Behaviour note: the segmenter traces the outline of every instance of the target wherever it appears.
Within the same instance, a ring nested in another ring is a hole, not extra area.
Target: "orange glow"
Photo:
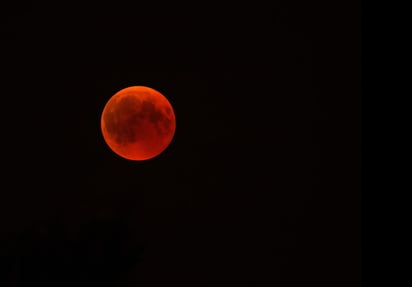
[[[118,155],[126,159],[139,161],[150,159],[157,156],[165,150],[171,142],[175,133],[176,123],[174,111],[169,101],[159,92],[151,88],[143,86],[133,86],[121,90],[111,97],[104,107],[101,118],[101,128],[103,136],[108,146]]]

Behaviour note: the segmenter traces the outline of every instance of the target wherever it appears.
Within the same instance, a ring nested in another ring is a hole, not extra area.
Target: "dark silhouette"
[[[2,286],[117,286],[116,284],[141,258],[143,254],[143,244],[132,238],[131,232],[124,223],[112,221],[97,221],[81,226],[74,235],[66,231],[64,226],[56,224],[24,232],[20,234],[10,243],[6,247],[6,254],[2,254],[0,269],[3,274],[0,282]]]

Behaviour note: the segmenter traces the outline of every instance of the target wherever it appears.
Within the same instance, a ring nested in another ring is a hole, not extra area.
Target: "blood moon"
[[[105,141],[112,151],[123,158],[136,161],[147,160],[156,157],[168,147],[174,136],[176,125],[176,121],[174,111],[172,106],[165,96],[156,90],[145,86],[132,86],[123,89],[114,94],[108,101],[103,110],[101,117],[101,129]]]

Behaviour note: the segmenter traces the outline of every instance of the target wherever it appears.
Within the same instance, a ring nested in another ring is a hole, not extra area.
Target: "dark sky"
[[[2,108],[3,186],[0,193],[0,274],[0,286],[303,286],[360,286],[360,33],[359,6],[347,1],[308,2],[272,1],[271,6],[259,6],[246,2],[227,7],[195,2],[179,6],[175,3],[135,3],[131,5],[65,6],[59,2],[52,6],[37,4],[13,7],[8,11],[4,47]],[[162,92],[174,106],[177,123],[175,137],[167,150],[155,159],[142,162],[127,161],[112,153],[103,140],[100,129],[100,115],[107,100],[118,90],[133,85],[149,86]]]

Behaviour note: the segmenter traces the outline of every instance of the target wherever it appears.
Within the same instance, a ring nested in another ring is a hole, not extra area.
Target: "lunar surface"
[[[104,139],[113,152],[126,159],[139,161],[154,158],[164,151],[170,144],[174,136],[176,125],[174,110],[167,98],[159,92],[151,88],[143,86],[133,86],[121,90],[111,97],[104,107],[101,118],[101,128]]]

